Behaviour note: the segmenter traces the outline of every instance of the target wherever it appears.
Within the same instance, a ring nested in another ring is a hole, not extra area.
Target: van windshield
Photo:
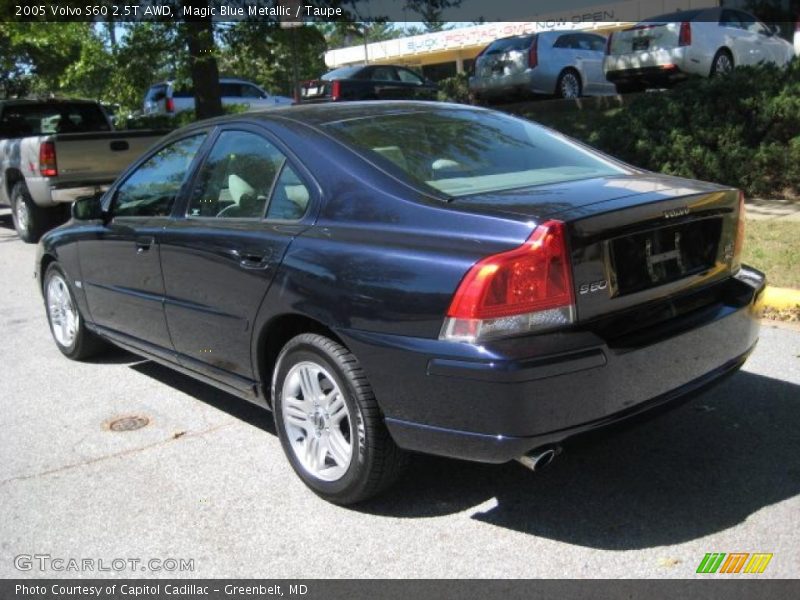
[[[452,108],[443,110],[417,111],[360,117],[327,123],[324,127],[344,142],[396,175],[409,181],[455,197],[628,173],[623,167],[553,132],[527,121],[494,112]]]

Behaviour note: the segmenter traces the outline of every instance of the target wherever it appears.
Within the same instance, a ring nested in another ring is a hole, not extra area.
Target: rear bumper
[[[622,85],[632,83],[640,83],[649,86],[654,86],[665,87],[686,79],[689,75],[675,64],[670,63],[660,66],[642,67],[632,68],[610,71],[606,72],[607,80],[617,85]]]
[[[543,445],[563,442],[570,437],[619,422],[673,402],[711,384],[740,367],[758,340],[758,303],[764,287],[764,275],[745,268],[739,275],[721,284],[719,302],[653,328],[652,340],[638,337],[636,342],[605,341],[587,329],[511,340],[485,347],[347,331],[339,332],[360,359],[385,414],[387,427],[398,445],[409,450],[489,463],[507,462]],[[540,352],[545,347],[553,347],[553,353]]]
[[[83,196],[90,196],[98,192],[107,190],[111,186],[112,181],[90,182],[71,182],[57,183],[53,180],[46,178],[26,178],[26,184],[33,200],[38,206],[49,207],[61,203],[70,203]]]

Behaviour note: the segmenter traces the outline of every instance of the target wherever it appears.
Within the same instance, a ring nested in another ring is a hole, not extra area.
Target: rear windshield
[[[363,68],[361,67],[345,67],[336,69],[327,73],[322,75],[321,79],[324,80],[347,79],[352,78]]]
[[[483,54],[486,56],[511,51],[522,51],[526,50],[530,47],[533,37],[534,36],[526,36],[522,37],[517,37],[501,39],[492,43]]]
[[[19,137],[60,133],[77,133],[103,131],[110,131],[111,127],[101,109],[98,105],[90,103],[60,103],[39,103],[20,105],[12,105],[4,107],[0,121],[0,137]]]
[[[158,84],[152,86],[148,91],[145,98],[147,101],[156,102],[161,100],[166,97],[167,89],[167,84]]]
[[[344,142],[355,147],[373,161],[409,181],[455,197],[625,173],[623,169],[600,156],[544,128],[524,120],[493,112],[464,109],[417,111],[356,118],[327,123],[324,127]]]

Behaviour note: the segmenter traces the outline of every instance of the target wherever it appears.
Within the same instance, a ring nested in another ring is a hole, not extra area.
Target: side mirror
[[[80,197],[72,204],[71,213],[74,219],[83,221],[105,219],[107,214],[102,208],[102,204],[101,200],[105,192],[98,192],[93,195]]]
[[[771,24],[768,26],[773,35],[780,35],[781,31],[779,25],[775,24]]]

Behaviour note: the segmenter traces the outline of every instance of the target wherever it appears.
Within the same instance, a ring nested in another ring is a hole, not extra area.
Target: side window
[[[240,84],[230,83],[220,83],[220,93],[222,97],[242,97],[242,87]]]
[[[580,34],[580,47],[587,50],[604,52],[605,50],[606,38],[597,35],[585,34]]]
[[[734,11],[728,10],[723,10],[721,16],[720,20],[720,24],[725,27],[733,28],[738,29],[742,29],[743,27],[737,15]]]
[[[394,68],[390,67],[375,67],[371,75],[370,79],[374,81],[397,81],[398,79],[397,75]]]
[[[572,48],[572,35],[570,34],[560,35],[552,47],[556,48]]]
[[[242,90],[241,97],[250,98],[261,98],[265,97],[264,93],[255,86],[247,84],[242,84],[241,88]]]
[[[738,14],[743,29],[753,33],[757,33],[766,35],[767,31],[766,27],[753,16],[747,13],[739,11]]]
[[[482,53],[484,55],[489,55],[496,54],[502,51],[503,45],[500,40],[491,43]]]
[[[267,217],[269,219],[292,220],[299,220],[304,216],[308,207],[310,198],[309,190],[303,183],[289,163],[285,163],[275,186],[272,198],[270,202]]]
[[[245,218],[258,219],[263,218],[268,200],[272,191],[273,184],[285,161],[285,156],[273,145],[260,135],[243,131],[224,131],[220,135],[199,171],[187,212],[188,217]]]
[[[423,85],[423,81],[421,77],[415,73],[407,69],[398,68],[397,70],[400,80],[406,83],[410,83],[419,85]]]
[[[161,150],[138,167],[118,189],[115,195],[112,211],[113,217],[132,217],[169,216],[173,206],[193,159],[205,138],[205,134],[199,134],[174,142]]]

